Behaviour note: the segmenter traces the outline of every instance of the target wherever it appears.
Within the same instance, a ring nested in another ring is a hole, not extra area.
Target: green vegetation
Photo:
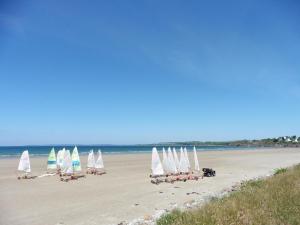
[[[220,142],[208,141],[205,142],[197,141],[175,142],[159,143],[158,146],[160,145],[165,146],[165,145],[172,146],[187,146],[185,145],[192,146],[225,146],[256,147],[300,147],[300,138],[295,135],[293,136],[287,136],[275,138],[268,138],[257,140],[251,140],[243,139],[245,140],[227,141]]]
[[[279,168],[275,170],[274,175],[276,175],[287,172],[287,168]]]
[[[160,218],[157,222],[158,225],[229,225],[227,224],[234,225],[278,225],[276,224],[293,225],[300,224],[300,164],[290,169],[280,169],[276,170],[276,175],[264,180],[249,181],[242,184],[241,189],[223,198],[214,200],[210,202],[198,209],[190,210],[185,212],[181,212],[177,210]]]

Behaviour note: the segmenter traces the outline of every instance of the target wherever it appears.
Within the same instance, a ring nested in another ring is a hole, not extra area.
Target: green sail
[[[47,165],[47,169],[55,169],[57,168],[56,161],[56,157],[54,148],[53,147],[49,154],[48,159]]]
[[[78,172],[82,170],[81,167],[80,159],[79,156],[78,151],[76,145],[72,153],[72,161],[73,169],[76,173],[76,171]]]

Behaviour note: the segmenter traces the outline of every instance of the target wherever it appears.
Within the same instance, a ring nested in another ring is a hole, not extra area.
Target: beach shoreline
[[[14,225],[23,224],[37,225],[42,224],[74,224],[78,225],[89,224],[118,224],[124,221],[133,221],[137,218],[149,218],[165,210],[169,210],[175,207],[182,208],[193,202],[202,203],[210,197],[222,193],[234,185],[243,181],[269,175],[277,168],[291,166],[300,162],[300,148],[262,148],[249,150],[198,151],[198,156],[201,168],[208,167],[216,170],[218,176],[211,178],[205,178],[198,181],[177,182],[173,184],[163,183],[159,185],[150,184],[150,169],[151,153],[125,154],[103,154],[107,174],[102,176],[88,175],[84,178],[66,183],[59,181],[58,176],[39,178],[32,180],[17,180],[17,170],[18,158],[0,158],[0,209],[2,213],[0,220],[0,224],[10,224]],[[36,156],[31,158],[31,164],[33,175],[39,175],[46,172],[46,165],[47,157]],[[85,170],[87,155],[81,157],[82,166]],[[190,161],[193,162],[192,154],[189,152]]]
[[[198,152],[209,152],[232,151],[255,151],[266,150],[271,149],[269,150],[280,149],[300,149],[300,147],[263,147],[247,146],[249,147],[243,146],[240,147],[236,146],[213,146],[217,148],[212,149],[202,148],[200,147],[202,146],[195,146]],[[47,151],[44,153],[31,153],[31,152],[30,148],[23,147],[21,146],[17,146],[19,153],[9,154],[1,154],[1,150],[0,153],[0,160],[5,159],[19,159],[23,151],[20,151],[20,149],[27,150],[29,151],[30,157],[31,158],[41,158],[39,159],[47,158],[52,147],[47,145],[43,151]],[[98,149],[102,151],[102,154],[109,156],[109,155],[116,156],[128,155],[151,154],[152,150],[152,146],[150,149],[150,146],[148,150],[137,150],[117,152],[113,151],[104,151],[100,148]],[[86,157],[89,153],[92,148],[90,148],[90,150],[81,151],[81,147],[77,146],[79,153],[81,157]],[[166,149],[171,146],[156,146],[159,152],[161,153],[163,147]],[[193,150],[193,146],[188,146],[187,151],[191,153]],[[62,147],[54,147],[56,154],[58,150],[62,149]],[[67,148],[68,149],[72,152],[74,146]],[[176,146],[176,149],[178,152],[181,146]],[[207,147],[212,147],[210,146],[204,146]],[[6,147],[4,146],[0,146],[1,147]]]

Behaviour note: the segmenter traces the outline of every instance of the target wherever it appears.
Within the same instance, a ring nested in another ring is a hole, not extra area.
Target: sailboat
[[[193,149],[194,155],[194,170],[198,172],[200,172],[199,162],[198,159],[195,145]]]
[[[56,160],[56,164],[58,170],[59,168],[59,163],[60,165],[59,161],[61,157],[62,151],[63,150],[60,150],[58,151],[56,157],[57,155]]]
[[[189,172],[188,163],[186,158],[186,154],[184,152],[182,146],[180,149],[180,161],[179,172],[183,173],[187,173]]]
[[[81,172],[82,168],[81,170],[81,164],[79,155],[77,147],[75,146],[72,153],[72,164],[74,172]]]
[[[191,168],[190,163],[187,151],[187,149],[188,148],[184,147],[184,152],[187,163],[189,171]]]
[[[25,172],[25,174],[27,174],[31,172],[30,162],[28,149],[27,151],[26,149],[22,154],[19,162],[18,169],[20,171]]]
[[[178,173],[175,162],[172,152],[170,146],[168,149],[168,158],[170,166],[171,172],[172,174],[176,174]]]
[[[29,154],[28,150],[24,150],[26,151],[23,151],[22,155],[21,155],[18,167],[18,171],[20,171],[24,173],[24,172],[26,173],[21,176],[18,176],[18,179],[29,179],[37,177],[35,176],[29,176],[29,174],[31,171],[30,163]]]
[[[156,147],[153,147],[152,152],[151,170],[152,174],[151,175],[151,177],[156,177],[160,176],[164,174],[164,170]]]
[[[95,168],[95,159],[93,150],[91,150],[88,155],[87,168],[87,173],[91,173],[94,172]]]
[[[175,147],[173,149],[173,153],[175,164],[178,172],[180,165],[177,153]]]
[[[62,175],[72,175],[73,173],[73,168],[71,154],[70,155],[70,150],[65,150],[64,152],[64,156],[62,165],[61,170]]]
[[[102,157],[102,153],[101,150],[98,150],[98,156],[97,160],[95,164],[95,168],[98,169],[104,169],[104,165]]]
[[[96,162],[95,163],[95,174],[97,175],[101,175],[107,173],[104,170],[104,165],[102,155],[102,153],[100,149],[98,151],[98,157]]]
[[[56,166],[57,161],[56,160],[55,150],[56,149],[52,148],[49,154],[47,164],[47,170],[56,170],[57,168],[57,164]]]
[[[162,165],[163,163],[163,168],[166,174],[171,174],[172,172],[171,164],[165,150],[165,148],[163,148],[163,160]]]
[[[64,162],[63,163],[64,159],[65,151],[66,151],[64,147],[63,149],[58,151],[57,156],[57,167],[58,171],[62,171],[61,170],[63,166]]]
[[[73,172],[80,172],[81,170],[81,165],[77,147],[75,146],[72,153],[72,155],[71,157],[70,150],[66,150],[64,151],[64,155],[63,162],[62,171],[61,175],[65,175],[69,177],[61,177],[61,181],[65,181],[67,182],[70,180],[77,180],[78,178],[85,177],[85,175],[81,174],[76,174]]]

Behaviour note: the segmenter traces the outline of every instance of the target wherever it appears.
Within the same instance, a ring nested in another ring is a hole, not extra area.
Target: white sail
[[[195,145],[193,149],[194,155],[194,164],[195,168],[194,166],[195,170],[196,171],[200,171],[199,163],[196,150]]]
[[[164,172],[161,162],[159,155],[156,148],[154,147],[152,150],[152,158],[151,165],[152,175],[163,175],[164,173]]]
[[[168,157],[166,153],[165,148],[163,148],[163,168],[166,173],[172,173],[172,171],[170,163]]]
[[[19,171],[23,171],[27,173],[30,173],[31,172],[30,163],[29,154],[28,150],[24,150],[22,154],[19,162],[18,169]]]
[[[180,149],[180,163],[179,172],[185,173],[189,172],[188,165],[185,154],[182,147]]]
[[[61,155],[62,153],[62,150],[59,150],[57,153],[56,164],[58,168],[60,164]]]
[[[189,169],[191,169],[190,163],[187,151],[187,149],[185,146],[184,151],[185,157],[187,162],[188,168]]]
[[[168,149],[168,158],[170,166],[171,171],[174,175],[175,174],[177,173],[177,170],[173,155],[170,146]]]
[[[73,172],[72,160],[71,155],[69,150],[65,150],[64,153],[63,165],[62,172],[66,174],[72,174]]]
[[[173,154],[175,163],[177,170],[179,170],[180,164],[177,153],[175,147],[173,149]]]
[[[104,167],[104,163],[103,162],[101,150],[98,150],[98,158],[95,164],[95,168],[98,169],[103,169]]]
[[[64,159],[65,151],[66,151],[64,147],[63,149],[58,151],[57,156],[57,164],[58,168],[62,169],[63,167],[64,161],[63,163]]]
[[[95,159],[93,150],[91,150],[88,155],[87,169],[88,168],[95,168]]]

